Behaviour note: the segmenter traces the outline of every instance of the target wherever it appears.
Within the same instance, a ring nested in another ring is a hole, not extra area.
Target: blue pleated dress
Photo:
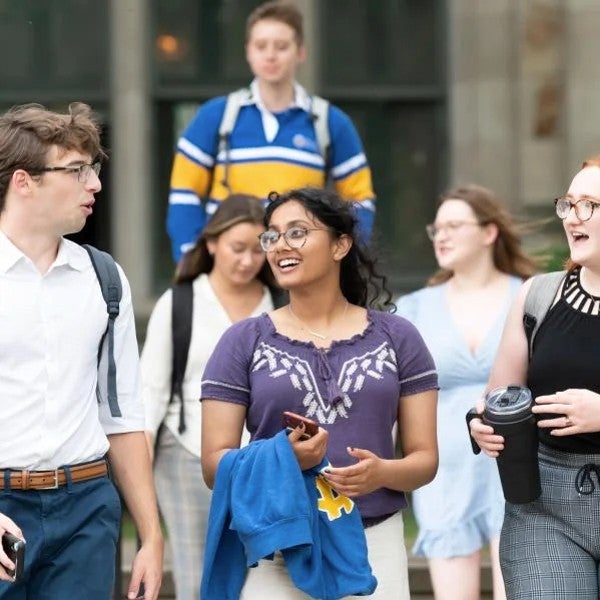
[[[439,378],[438,423],[439,467],[436,477],[431,483],[413,492],[412,503],[419,530],[417,539],[412,550],[414,554],[434,558],[444,558],[469,555],[499,536],[504,514],[504,500],[495,461],[482,453],[476,456],[472,452],[464,414],[481,398],[488,380],[510,304],[521,284],[521,279],[512,276],[510,284],[510,297],[475,354],[471,353],[466,341],[453,323],[446,299],[446,284],[425,288],[402,297],[397,302],[398,314],[413,322],[423,337],[435,361]]]

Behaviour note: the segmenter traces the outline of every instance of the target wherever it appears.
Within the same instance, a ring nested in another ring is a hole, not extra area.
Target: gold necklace
[[[291,307],[291,304],[288,304],[287,307],[291,315],[299,322],[302,327],[301,328],[311,335],[318,338],[322,340],[326,340],[329,336],[326,334],[320,333],[311,329],[296,315]],[[344,310],[341,316],[342,320],[345,317],[349,304],[346,299]]]

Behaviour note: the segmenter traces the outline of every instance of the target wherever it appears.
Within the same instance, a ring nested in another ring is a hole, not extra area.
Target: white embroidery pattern
[[[270,377],[275,378],[287,376],[293,388],[304,393],[302,403],[306,409],[306,416],[315,419],[322,424],[332,424],[338,418],[348,418],[348,410],[353,404],[351,396],[362,390],[367,378],[381,380],[386,370],[397,375],[398,371],[396,354],[388,342],[384,342],[377,348],[358,356],[353,357],[343,363],[337,382],[342,394],[342,400],[332,405],[324,399],[318,387],[316,378],[309,363],[305,360],[261,342],[254,353],[251,370],[255,372],[267,368]]]
[[[388,342],[383,342],[379,347],[360,356],[354,357],[343,363],[338,381],[340,387],[343,393],[343,400],[337,408],[337,412],[344,418],[348,417],[346,410],[353,404],[349,394],[358,392],[363,388],[365,381],[368,377],[378,380],[383,379],[383,374],[386,369],[395,374],[398,373],[397,357],[395,352]]]

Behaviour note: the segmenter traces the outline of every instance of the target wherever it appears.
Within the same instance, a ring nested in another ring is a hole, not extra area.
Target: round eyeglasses
[[[455,221],[450,221],[443,223],[436,224],[436,223],[429,224],[425,226],[426,232],[430,240],[433,242],[437,234],[444,230],[453,233],[460,229],[462,227],[468,225],[474,225],[479,226],[482,224],[476,221],[471,221],[457,220]]]
[[[274,230],[268,230],[262,233],[258,237],[262,248],[265,252],[269,252],[275,245],[282,236],[288,246],[293,249],[298,249],[304,246],[310,231],[328,231],[328,228],[309,228],[297,226],[293,226],[282,233]]]
[[[56,166],[48,166],[33,170],[33,173],[37,173],[59,171],[77,173],[77,178],[80,183],[86,183],[92,171],[97,175],[98,177],[101,169],[101,163],[99,161],[92,163],[86,163],[78,165]]]
[[[574,208],[577,219],[581,221],[586,221],[591,218],[596,207],[600,206],[600,202],[595,201],[588,198],[582,198],[574,202],[570,199],[566,197],[560,197],[554,200],[556,213],[559,218],[563,220],[568,216],[572,208]]]

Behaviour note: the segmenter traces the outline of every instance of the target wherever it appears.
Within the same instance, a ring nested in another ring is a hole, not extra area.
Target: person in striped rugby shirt
[[[167,223],[173,256],[176,261],[194,245],[204,226],[221,202],[232,193],[244,193],[266,198],[271,190],[282,192],[297,187],[309,186],[324,187],[330,182],[340,196],[355,203],[361,237],[366,243],[371,237],[375,207],[370,168],[358,134],[349,116],[324,100],[310,95],[296,80],[296,71],[305,58],[302,15],[294,5],[276,0],[261,5],[248,16],[246,31],[246,57],[254,77],[248,89],[238,91],[233,121],[225,136],[223,130],[228,96],[213,98],[202,105],[179,139],[172,168]]]

